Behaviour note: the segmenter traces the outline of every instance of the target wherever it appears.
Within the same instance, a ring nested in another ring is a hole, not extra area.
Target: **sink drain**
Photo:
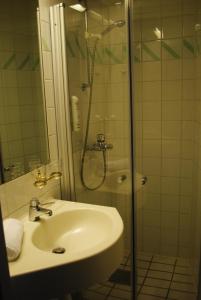
[[[55,248],[51,251],[56,254],[61,254],[65,253],[66,249],[65,251],[65,248],[61,247],[56,247],[58,248]]]

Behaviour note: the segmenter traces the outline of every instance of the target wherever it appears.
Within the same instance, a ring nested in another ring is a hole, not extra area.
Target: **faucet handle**
[[[35,207],[39,206],[40,202],[37,198],[32,198],[30,201],[30,207]]]
[[[105,135],[103,134],[97,134],[97,142],[102,143],[106,142],[105,141]]]

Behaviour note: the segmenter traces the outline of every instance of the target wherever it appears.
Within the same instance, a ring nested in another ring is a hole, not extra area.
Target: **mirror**
[[[30,171],[40,165],[48,163],[49,158],[45,103],[43,95],[42,83],[40,69],[37,16],[37,12],[38,0],[31,0],[5,1],[0,0],[0,149],[0,183],[7,182]]]

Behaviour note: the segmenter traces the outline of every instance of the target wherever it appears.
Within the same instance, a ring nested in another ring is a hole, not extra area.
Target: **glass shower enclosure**
[[[63,100],[63,109],[58,108],[59,115],[64,122],[64,126],[59,125],[62,139],[67,141],[68,158],[66,162],[69,171],[65,174],[70,186],[69,193],[71,200],[93,204],[116,207],[124,222],[124,256],[120,265],[107,281],[93,286],[79,294],[80,299],[94,300],[103,299],[137,299],[141,300],[160,299],[196,299],[199,284],[200,238],[200,147],[200,31],[200,1],[176,0],[152,0],[148,1],[138,0],[131,1],[101,0],[73,1],[67,0],[64,5],[54,6],[55,25],[59,28],[56,38],[62,40],[61,47],[66,56],[53,68],[61,73],[57,92],[59,97],[62,88],[65,96]],[[60,145],[62,157],[67,157],[64,146]],[[53,50],[59,50],[53,39]],[[134,161],[135,172],[131,169]],[[62,86],[62,82],[66,82],[66,87]],[[133,234],[134,222],[136,226]]]

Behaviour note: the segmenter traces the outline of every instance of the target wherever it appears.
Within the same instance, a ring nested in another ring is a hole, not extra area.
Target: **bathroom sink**
[[[54,212],[52,216],[42,216],[39,222],[30,222],[27,216],[24,221],[24,238],[22,250],[20,257],[15,261],[9,263],[9,269],[12,281],[13,288],[20,299],[25,299],[30,297],[30,290],[32,296],[38,299],[39,295],[42,295],[43,299],[56,297],[65,293],[77,291],[87,288],[95,283],[107,280],[119,265],[122,259],[123,253],[123,222],[118,212],[115,208],[60,200],[56,200],[49,208]],[[55,285],[55,277],[57,280]],[[21,294],[23,290],[23,297]]]
[[[83,209],[76,209],[60,213],[55,215],[50,218],[43,220],[33,233],[32,237],[32,241],[35,246],[43,251],[52,252],[53,249],[59,248],[64,248],[67,256],[77,253],[82,259],[83,253],[87,254],[87,250],[91,254],[93,250],[98,251],[99,247],[103,247],[107,242],[109,243],[114,233],[114,228],[115,224],[109,214],[104,212],[97,209],[81,208]]]

